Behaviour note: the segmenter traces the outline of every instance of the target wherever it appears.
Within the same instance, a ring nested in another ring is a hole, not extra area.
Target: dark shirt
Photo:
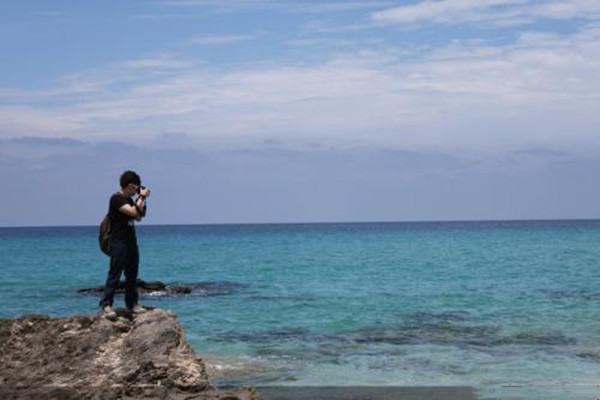
[[[123,240],[129,243],[136,243],[136,236],[134,223],[135,219],[119,210],[123,205],[128,204],[134,207],[134,202],[132,198],[124,196],[120,193],[116,193],[111,196],[109,204],[109,213],[111,221],[111,234],[113,239]]]

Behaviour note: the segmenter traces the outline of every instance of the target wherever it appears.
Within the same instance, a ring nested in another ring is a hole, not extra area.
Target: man
[[[118,316],[112,307],[116,288],[123,271],[125,272],[126,284],[125,301],[126,307],[134,313],[141,313],[147,311],[138,304],[137,280],[139,261],[139,255],[135,230],[134,221],[140,221],[146,212],[146,200],[151,191],[141,185],[141,180],[138,174],[132,171],[125,171],[120,178],[121,190],[110,197],[108,216],[111,223],[110,259],[110,267],[104,290],[104,294],[100,304],[106,318],[113,320]],[[137,193],[137,199],[132,200]]]

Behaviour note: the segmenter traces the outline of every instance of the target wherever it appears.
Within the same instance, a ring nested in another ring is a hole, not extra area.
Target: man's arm
[[[119,211],[129,216],[133,217],[136,221],[140,221],[142,218],[142,209],[140,206],[140,201],[136,202],[137,207],[129,204],[126,204],[119,208]],[[141,201],[142,205],[143,206],[145,202]]]
[[[131,204],[126,204],[120,207],[118,210],[132,217],[137,221],[140,221],[145,215],[146,202],[146,198],[150,195],[150,189],[145,188],[140,191],[140,195],[137,199],[134,206],[130,205]]]

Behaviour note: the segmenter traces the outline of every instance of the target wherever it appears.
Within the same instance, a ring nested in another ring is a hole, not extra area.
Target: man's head
[[[120,183],[121,189],[125,192],[126,190],[128,195],[133,196],[138,190],[141,185],[141,180],[138,174],[133,171],[128,170],[123,173],[120,177]]]

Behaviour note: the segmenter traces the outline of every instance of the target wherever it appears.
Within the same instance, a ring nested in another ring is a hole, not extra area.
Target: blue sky
[[[0,226],[98,224],[123,169],[135,169],[154,190],[148,223],[204,223],[559,218],[600,218],[600,112],[600,3],[596,0],[295,1],[265,0],[25,1],[0,3],[0,185],[3,189]]]

